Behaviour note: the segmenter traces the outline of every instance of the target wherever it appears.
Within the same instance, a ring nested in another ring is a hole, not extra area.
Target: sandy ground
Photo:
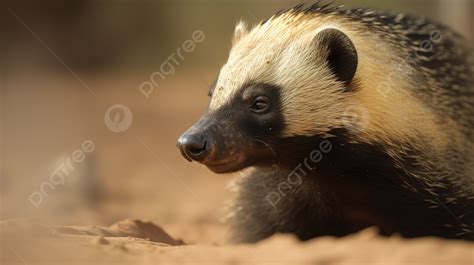
[[[406,240],[398,237],[382,238],[370,229],[349,237],[340,239],[325,237],[302,243],[288,235],[277,235],[255,245],[242,245],[234,246],[226,244],[226,228],[221,221],[223,205],[230,195],[226,188],[228,182],[239,175],[216,175],[198,164],[185,162],[176,149],[175,142],[178,136],[200,116],[207,103],[206,91],[217,69],[189,74],[178,72],[177,76],[161,82],[148,100],[137,88],[149,78],[149,73],[132,76],[115,75],[105,78],[82,76],[92,93],[72,76],[7,76],[4,93],[3,131],[5,140],[1,184],[0,264],[246,264],[474,264],[474,243],[429,238]],[[50,182],[51,172],[57,167],[58,159],[70,156],[86,140],[91,140],[96,148],[58,185],[48,191],[41,204],[35,207],[29,199],[32,193],[38,191],[43,183]],[[104,124],[104,113],[113,104],[125,104],[133,111],[133,124],[127,131],[117,134],[108,130]]]
[[[288,235],[276,235],[255,245],[216,245],[202,244],[186,245],[180,240],[175,240],[163,230],[152,223],[134,220],[125,220],[108,227],[89,226],[85,227],[56,227],[34,226],[24,221],[4,222],[0,225],[5,229],[4,239],[7,244],[3,260],[7,264],[204,264],[372,264],[473,264],[474,245],[453,241],[446,241],[430,238],[411,240],[404,240],[398,237],[386,238],[379,238],[374,229],[369,229],[343,239],[325,237],[302,243]]]

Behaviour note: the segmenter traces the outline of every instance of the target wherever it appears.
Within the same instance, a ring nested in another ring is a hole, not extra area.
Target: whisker
[[[276,156],[277,158],[277,154],[276,153],[270,145],[264,141],[259,139],[252,138],[252,140],[263,144],[271,150],[275,158]]]

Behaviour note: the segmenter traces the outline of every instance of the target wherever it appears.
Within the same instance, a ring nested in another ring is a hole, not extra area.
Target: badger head
[[[220,173],[236,171],[251,166],[262,166],[283,165],[290,159],[315,147],[304,140],[330,136],[332,131],[344,126],[343,112],[349,104],[347,95],[355,89],[355,77],[358,60],[356,49],[353,43],[346,33],[335,25],[301,18],[304,14],[289,13],[275,16],[250,30],[242,22],[237,25],[229,57],[209,91],[210,103],[202,118],[181,136],[178,141],[178,146],[185,158],[202,163],[215,172]]]

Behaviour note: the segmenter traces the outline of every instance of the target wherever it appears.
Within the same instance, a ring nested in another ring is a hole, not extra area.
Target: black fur
[[[433,236],[456,238],[474,239],[473,234],[459,235],[464,227],[457,220],[458,209],[453,208],[447,209],[432,208],[427,200],[431,195],[419,191],[424,190],[423,183],[414,182],[405,170],[398,168],[382,146],[360,143],[351,143],[342,131],[332,132],[336,137],[324,139],[318,137],[306,138],[302,137],[281,139],[269,141],[278,155],[276,167],[258,167],[254,173],[244,178],[240,184],[240,191],[234,205],[235,214],[230,221],[232,225],[232,238],[238,242],[255,242],[275,233],[293,233],[304,240],[323,235],[343,236],[370,226],[377,226],[382,234],[387,235],[398,233],[406,237]],[[332,146],[331,151],[323,155],[321,162],[310,164],[315,169],[307,170],[302,163],[312,150],[318,149],[319,143],[324,140],[330,141]],[[300,174],[301,182],[296,181],[292,173],[300,165],[306,172]],[[402,182],[410,180],[418,191],[407,189]],[[418,167],[418,161],[406,161],[406,167]],[[281,196],[276,204],[276,193]]]

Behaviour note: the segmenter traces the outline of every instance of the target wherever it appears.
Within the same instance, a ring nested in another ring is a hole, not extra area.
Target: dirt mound
[[[139,220],[128,219],[123,221],[118,222],[107,228],[95,226],[76,226],[54,227],[50,228],[56,233],[66,235],[82,235],[108,237],[130,237],[144,239],[154,242],[167,244],[170,245],[182,245],[185,243],[181,240],[177,240],[173,238],[160,227],[151,222]]]
[[[149,221],[128,219],[115,223],[109,227],[91,226],[48,226],[36,224],[26,219],[17,219],[13,220],[0,221],[1,232],[7,236],[17,235],[20,236],[25,236],[29,235],[34,236],[85,236],[108,237],[127,237],[131,238],[144,239],[148,241],[165,244],[173,246],[180,245],[184,245],[183,241],[172,237],[160,227]]]

